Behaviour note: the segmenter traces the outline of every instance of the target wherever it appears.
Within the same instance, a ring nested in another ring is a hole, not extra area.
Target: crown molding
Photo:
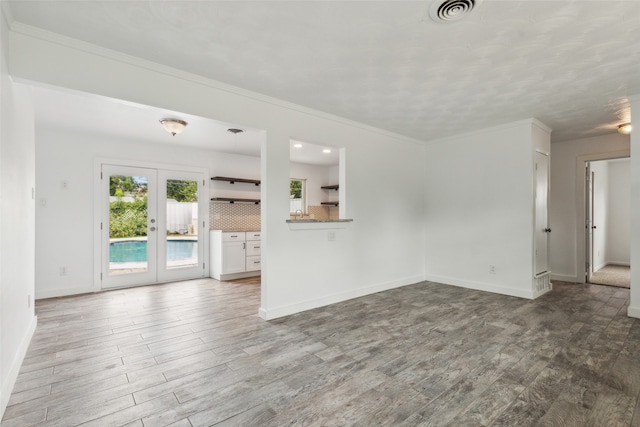
[[[73,38],[22,23],[14,20],[10,25],[10,29],[15,33],[52,43],[68,48],[151,71],[160,74],[187,81],[264,103],[357,128],[382,135],[403,142],[421,146],[425,146],[425,141],[389,131],[339,116],[248,90],[195,74],[99,46]]]
[[[486,128],[449,136],[428,141],[426,146],[437,145],[457,141],[463,139],[467,139],[493,132],[503,130],[526,127],[537,126],[545,130],[551,131],[548,127],[538,120],[534,118],[527,119],[511,122]]]

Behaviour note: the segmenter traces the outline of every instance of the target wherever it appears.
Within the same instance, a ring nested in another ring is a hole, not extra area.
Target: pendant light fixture
[[[180,133],[184,130],[188,123],[183,120],[171,118],[166,118],[159,121],[164,128],[170,133],[174,136]]]
[[[622,134],[628,135],[631,133],[632,129],[631,123],[625,123],[618,126],[618,132]]]

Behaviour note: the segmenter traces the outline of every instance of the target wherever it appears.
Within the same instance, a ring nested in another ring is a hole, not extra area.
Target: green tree
[[[290,180],[290,194],[293,198],[298,199],[302,198],[302,181],[300,180]]]
[[[198,189],[196,181],[178,180],[167,180],[167,199],[173,199],[179,202],[196,202],[198,199]]]
[[[147,236],[147,196],[146,195],[132,202],[118,200],[110,203],[110,219],[109,223],[110,229],[110,238],[121,238],[143,236]]]

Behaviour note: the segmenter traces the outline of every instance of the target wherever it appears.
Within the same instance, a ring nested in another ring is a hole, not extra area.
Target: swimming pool
[[[121,241],[110,243],[110,247],[109,258],[110,262],[142,262],[147,261],[147,241]],[[197,258],[197,240],[167,240],[167,260],[172,260]]]

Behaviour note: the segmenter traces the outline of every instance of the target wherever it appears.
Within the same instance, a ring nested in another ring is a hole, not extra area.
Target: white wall
[[[591,171],[593,175],[593,225],[597,227],[593,231],[593,271],[597,271],[606,265],[608,259],[606,250],[608,238],[608,229],[607,225],[608,219],[608,209],[607,209],[609,193],[609,164],[605,161],[591,162]]]
[[[129,140],[114,140],[100,135],[75,133],[64,130],[36,127],[36,165],[37,201],[46,200],[46,208],[39,203],[36,209],[36,229],[37,243],[35,256],[36,274],[36,298],[45,298],[93,291],[94,272],[93,268],[94,230],[94,159],[105,158],[158,163],[168,165],[207,168],[212,176],[235,176],[243,178],[259,178],[260,158],[183,147],[179,148],[180,156],[176,156],[176,148],[168,145],[152,145]],[[252,185],[211,181],[210,196],[225,197],[259,198],[260,190]],[[59,270],[63,266],[68,267],[68,274],[62,277]],[[68,189],[62,189],[61,181],[68,182]]]
[[[552,232],[550,238],[551,242],[550,253],[552,279],[580,283],[584,281],[585,252],[584,219],[585,210],[584,161],[590,161],[629,156],[629,137],[616,133],[601,136],[560,142],[551,143],[551,177],[550,182],[551,190],[549,215]]]
[[[532,252],[533,228],[533,150],[544,144],[538,136],[533,136],[532,121],[524,121],[435,142],[427,148],[426,167],[426,270],[428,280],[523,297],[532,298],[533,262]],[[490,274],[489,265],[495,266],[495,274]],[[545,133],[548,148],[548,132]]]
[[[35,186],[34,158],[33,110],[29,88],[21,85],[13,84],[9,77],[5,55],[8,45],[8,32],[3,9],[0,18],[0,184],[0,366],[0,420],[5,409],[36,324],[33,306],[34,284],[34,204],[32,193]]]
[[[47,41],[45,35],[33,29],[33,34],[13,33],[11,46],[12,74],[20,79],[97,94],[265,130],[267,140],[262,144],[261,166],[262,230],[264,238],[261,316],[272,318],[362,295],[420,281],[424,278],[423,183],[423,149],[417,141],[216,82],[64,38],[58,38],[55,43]],[[336,229],[336,241],[328,241],[327,230],[292,230],[288,224],[289,141],[292,135],[302,140],[330,141],[337,146],[345,147],[346,163],[341,163],[341,216],[355,220],[343,228]],[[63,254],[72,252],[69,246],[58,249]],[[118,152],[110,149],[111,157]],[[87,241],[81,245],[86,251]]]
[[[606,248],[607,258],[606,263],[624,265],[630,265],[630,249],[631,227],[630,204],[631,191],[630,184],[630,167],[631,163],[630,159],[609,161],[608,211],[607,222],[606,226],[608,234]]]

